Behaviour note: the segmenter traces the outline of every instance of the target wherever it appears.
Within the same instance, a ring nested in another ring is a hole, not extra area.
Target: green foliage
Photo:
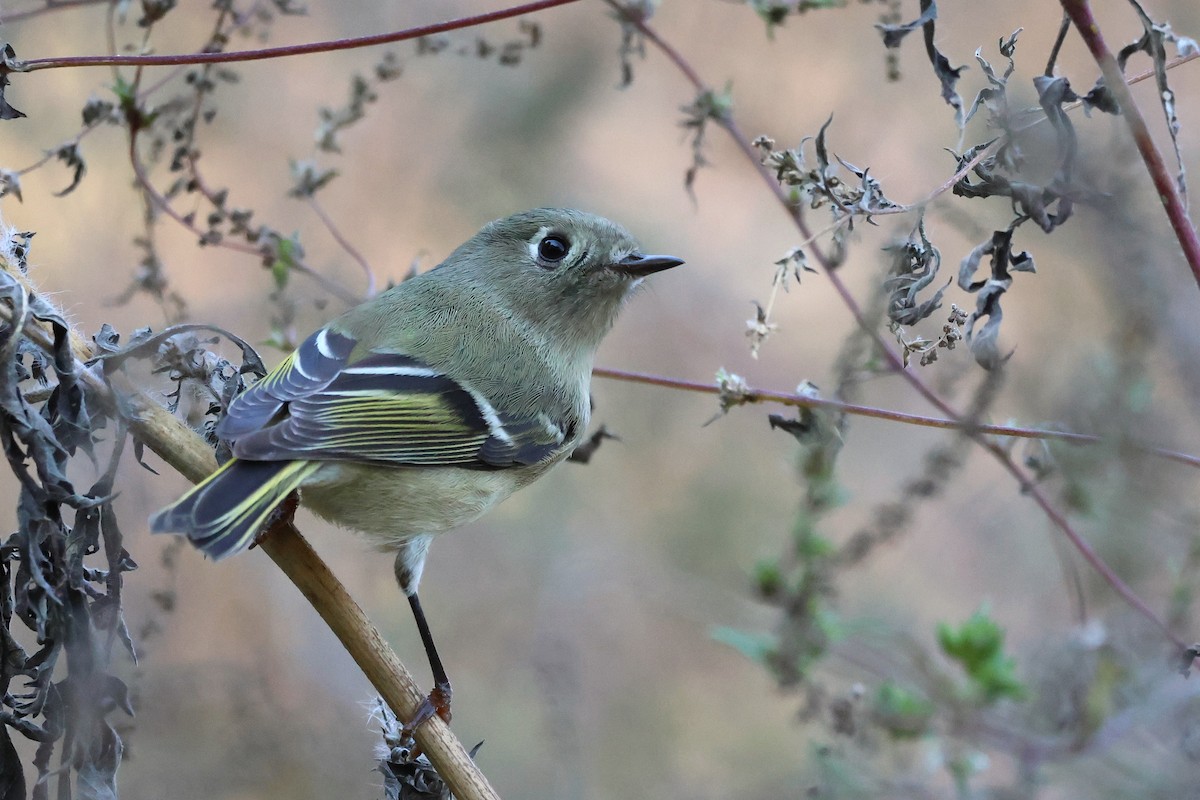
[[[303,257],[303,249],[299,242],[298,233],[294,233],[291,238],[274,238],[273,257],[270,262],[270,268],[277,290],[286,288],[290,274],[295,269],[298,259]]]
[[[732,85],[727,85],[723,91],[708,89],[702,90],[691,103],[681,109],[684,115],[682,126],[690,132],[693,160],[685,175],[685,186],[690,193],[693,189],[696,177],[700,169],[708,164],[704,152],[706,135],[709,123],[723,121],[730,118],[733,108]]]
[[[891,680],[887,680],[880,684],[873,699],[872,713],[876,722],[894,739],[907,739],[916,738],[926,733],[936,710],[934,703],[914,690],[906,688]]]
[[[766,23],[768,36],[773,37],[775,28],[784,24],[787,18],[792,15],[799,15],[811,10],[818,10],[838,8],[846,6],[846,0],[746,0],[760,18]]]
[[[772,597],[782,590],[784,583],[783,571],[778,561],[770,560],[760,560],[755,566],[753,579],[759,596]]]
[[[761,666],[768,667],[773,659],[777,654],[777,647],[775,637],[767,634],[753,632],[727,627],[718,627],[711,630],[711,635],[714,640],[736,650],[749,660]]]
[[[956,628],[947,623],[940,623],[937,628],[937,639],[942,652],[960,665],[966,673],[975,692],[987,704],[1003,699],[1022,699],[1026,694],[1026,689],[1016,676],[1015,661],[1004,653],[1004,629],[989,616],[987,609],[980,609],[960,626]]]

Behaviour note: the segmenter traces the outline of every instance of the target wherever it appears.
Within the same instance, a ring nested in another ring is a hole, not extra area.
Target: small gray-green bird
[[[684,263],[671,256],[643,255],[629,232],[604,218],[569,209],[536,209],[490,223],[434,269],[398,285],[338,317],[311,336],[268,375],[232,401],[216,432],[231,443],[234,458],[150,521],[153,532],[180,532],[215,560],[247,549],[274,509],[298,488],[304,504],[329,521],[364,533],[381,548],[396,551],[395,574],[410,603],[433,672],[435,687],[409,729],[435,713],[449,719],[450,688],[416,593],[429,546],[436,534],[469,522],[567,457],[584,438],[590,415],[589,385],[594,353],[626,298],[645,276]]]

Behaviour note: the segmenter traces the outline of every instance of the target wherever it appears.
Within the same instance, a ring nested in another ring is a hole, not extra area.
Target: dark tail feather
[[[174,503],[151,517],[150,526],[153,533],[173,532],[186,534],[195,546],[216,561],[248,548],[270,513],[318,467],[319,463],[302,461],[248,461],[232,459]]]

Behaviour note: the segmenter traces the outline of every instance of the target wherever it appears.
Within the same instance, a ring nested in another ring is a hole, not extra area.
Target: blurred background
[[[745,323],[769,295],[776,262],[800,237],[749,165],[718,128],[710,131],[691,197],[683,184],[692,155],[680,108],[694,101],[694,90],[654,47],[632,58],[634,82],[621,89],[620,28],[603,2],[588,0],[535,15],[541,39],[511,66],[478,56],[476,42],[530,41],[514,20],[447,35],[442,52],[419,56],[415,44],[233,65],[238,79],[215,90],[216,116],[196,134],[204,180],[286,236],[298,233],[310,265],[356,295],[366,291],[363,273],[303,202],[289,198],[289,160],[312,160],[339,173],[318,199],[384,282],[434,265],[488,220],[534,206],[576,206],[623,222],[649,251],[679,254],[688,265],[658,276],[634,299],[601,349],[599,365],[706,382],[722,367],[760,388],[791,392],[804,379],[832,388],[852,319],[822,275],[808,275],[774,303],[775,332],[752,358]],[[821,754],[837,737],[801,712],[812,698],[779,689],[768,671],[712,636],[718,627],[769,634],[780,613],[755,599],[754,564],[787,552],[803,491],[796,440],[767,426],[768,407],[742,407],[720,418],[715,397],[596,379],[594,420],[618,434],[585,466],[566,464],[486,517],[434,543],[421,594],[455,690],[454,727],[504,797],[796,798],[821,782]],[[142,567],[128,578],[125,606],[142,658],[122,667],[137,696],[120,783],[126,798],[378,798],[370,687],[296,589],[257,551],[217,565],[145,529],[146,516],[184,491],[185,481],[148,455],[157,477],[128,459],[117,488],[127,547]],[[1078,112],[1084,179],[1098,193],[1053,237],[1023,226],[1015,245],[1036,257],[1038,274],[1020,274],[1005,299],[1001,347],[1014,353],[990,418],[1136,437],[1199,453],[1200,299],[1120,118]],[[916,505],[910,525],[840,582],[835,608],[866,639],[885,629],[932,648],[937,621],[961,622],[984,602],[1005,629],[1022,678],[1037,683],[1039,653],[1078,634],[1063,560],[1080,570],[1092,614],[1144,645],[1147,675],[1126,724],[1082,763],[1051,768],[1047,797],[1101,796],[1081,787],[1146,797],[1200,769],[1178,753],[1186,728],[1156,724],[1165,710],[1197,708],[1196,688],[1166,668],[1163,646],[1063,547],[1060,535],[995,462],[970,448],[940,497]],[[771,32],[747,4],[714,0],[665,1],[651,23],[715,88],[730,86],[740,128],[794,148],[832,115],[829,150],[871,173],[895,202],[919,202],[954,173],[953,150],[991,138],[978,119],[962,141],[916,34],[897,53],[900,80],[890,81],[874,2],[792,17]],[[82,141],[87,177],[62,199],[70,170],[53,164],[22,178],[23,200],[0,200],[4,225],[33,232],[32,276],[83,332],[167,325],[164,307],[143,292],[117,303],[137,272],[144,205],[132,182],[124,130],[105,126]],[[1196,472],[1114,447],[1069,458],[1047,485],[1085,535],[1155,609],[1165,612],[1196,546]],[[193,320],[218,324],[258,344],[289,330],[301,337],[347,306],[311,280],[294,274],[282,299],[257,258],[210,246],[167,219],[156,228],[166,276]],[[926,452],[954,438],[930,429],[852,418],[836,470],[845,503],[821,521],[823,536],[843,543],[922,470]],[[1021,27],[1013,100],[1036,107],[1031,79],[1042,70],[1058,29],[1057,3],[947,3],[939,20],[938,46],[965,71],[959,90],[968,101],[985,83],[974,52],[1003,67],[996,43]],[[111,100],[112,71],[97,67],[15,75],[6,98],[29,117],[0,125],[0,168],[21,169],[78,132],[80,109],[91,94]],[[389,558],[302,512],[299,525],[424,684],[429,675],[409,611],[395,584]],[[230,50],[367,35],[489,10],[500,3],[443,0],[436,3],[310,2],[307,15],[276,18],[267,41],[237,37]],[[9,21],[0,31],[23,59],[107,52],[103,3]],[[969,249],[1012,216],[1005,201],[942,198],[925,221],[950,276]],[[402,75],[378,87],[364,119],[340,133],[341,155],[315,151],[318,109],[345,106],[354,74],[369,74],[387,50],[395,54]],[[888,267],[884,246],[910,233],[914,216],[857,226],[841,276],[866,304]],[[213,25],[209,3],[184,3],[153,29],[155,53],[195,52]],[[896,773],[951,797],[947,755],[928,739],[885,752]],[[963,407],[983,375],[963,347],[924,369],[923,377]],[[1195,62],[1171,73],[1182,120],[1185,165],[1196,172],[1198,72]],[[882,376],[861,386],[861,402],[918,413],[932,412],[900,379]],[[890,674],[886,648],[869,670],[834,655],[820,667],[829,693]],[[1200,31],[1200,9],[1190,0],[1153,0],[1147,11],[1184,34]],[[1098,70],[1072,31],[1059,64],[1080,92],[1091,87]],[[1132,10],[1110,2],[1100,20],[1115,48],[1141,32]],[[981,765],[974,787],[1006,786],[1016,768],[1000,759]],[[155,67],[142,85],[172,76],[152,104],[184,91],[183,74]],[[1164,128],[1151,81],[1135,90],[1157,132]],[[116,32],[119,46],[140,42],[136,6]],[[945,301],[971,309],[975,299],[951,286]],[[207,211],[186,194],[173,201],[180,212]],[[939,312],[918,333],[936,338],[945,317]],[[162,191],[173,179],[160,164],[151,175]],[[0,17],[37,6],[4,1]],[[8,509],[15,482],[0,480]],[[265,344],[268,365],[284,354]]]

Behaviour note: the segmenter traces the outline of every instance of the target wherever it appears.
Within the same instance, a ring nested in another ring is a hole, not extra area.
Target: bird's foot
[[[451,706],[452,690],[449,682],[437,683],[428,696],[424,699],[411,719],[405,723],[401,731],[402,737],[411,738],[414,732],[424,723],[436,715],[448,724],[451,720]]]
[[[400,739],[402,746],[406,748],[409,760],[415,760],[421,756],[422,750],[415,740],[414,734],[419,727],[435,715],[439,717],[448,724],[451,719],[451,701],[452,691],[449,682],[437,683],[428,696],[423,700],[410,720],[404,724],[400,731]]]

